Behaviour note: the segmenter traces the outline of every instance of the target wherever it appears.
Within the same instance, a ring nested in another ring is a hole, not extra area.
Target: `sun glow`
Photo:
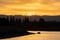
[[[27,16],[32,16],[36,14],[33,12],[29,12],[28,11]]]

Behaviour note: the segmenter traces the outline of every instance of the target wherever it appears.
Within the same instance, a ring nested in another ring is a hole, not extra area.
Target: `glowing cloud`
[[[29,14],[33,15],[32,12],[34,12],[34,15],[41,15],[39,16],[46,15],[60,15],[60,0],[0,0],[0,14],[13,15],[28,15],[26,14],[30,15]]]

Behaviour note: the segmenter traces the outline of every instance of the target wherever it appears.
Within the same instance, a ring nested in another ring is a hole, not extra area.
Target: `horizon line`
[[[1,17],[1,15],[8,16],[60,16],[60,15],[12,15],[0,14]]]

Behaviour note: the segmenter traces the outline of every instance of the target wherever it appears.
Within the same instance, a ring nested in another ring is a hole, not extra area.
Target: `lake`
[[[10,38],[4,39],[0,39],[1,40],[60,40],[60,32],[52,31],[27,31],[29,32],[36,33],[34,34],[29,35],[18,37]],[[37,32],[40,32],[42,34],[37,34]]]

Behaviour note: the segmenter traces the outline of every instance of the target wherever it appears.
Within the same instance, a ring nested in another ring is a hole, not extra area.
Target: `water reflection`
[[[17,37],[6,39],[1,39],[4,40],[60,40],[60,32],[56,32],[48,31],[41,31],[40,30],[41,34],[38,34],[36,33],[40,31],[29,31],[27,32],[32,32],[36,34],[26,35],[28,36]]]

